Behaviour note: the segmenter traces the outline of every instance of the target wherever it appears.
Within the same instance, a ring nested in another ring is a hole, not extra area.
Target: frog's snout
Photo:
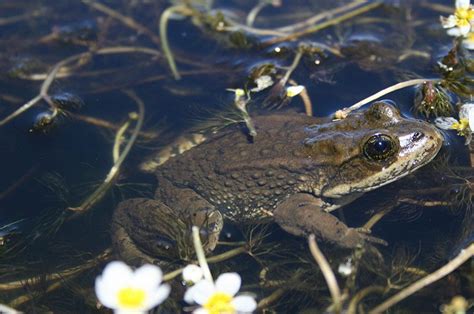
[[[418,130],[413,132],[411,140],[414,143],[418,143],[424,147],[428,152],[434,156],[438,153],[442,146],[444,141],[444,137],[442,133],[438,129],[432,125],[425,122],[423,122],[423,127]]]

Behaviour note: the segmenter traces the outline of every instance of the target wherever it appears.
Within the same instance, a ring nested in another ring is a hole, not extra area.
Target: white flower
[[[448,28],[447,34],[453,36],[465,36],[471,31],[472,25],[474,22],[474,10],[470,4],[470,0],[456,0],[455,5],[456,8],[454,13],[448,17],[440,17],[443,28]]]
[[[132,314],[144,313],[162,303],[168,296],[170,292],[170,286],[167,284],[162,284],[162,272],[160,268],[151,264],[144,265],[134,271],[125,263],[118,261],[113,261],[106,266],[102,274],[96,278],[95,285],[95,290],[98,300],[105,306],[114,310],[115,313],[134,313]]]
[[[293,86],[287,87],[286,92],[287,97],[291,97],[289,98],[299,95],[305,88],[305,87],[301,85],[296,85],[298,86]]]
[[[465,36],[462,43],[465,48],[470,50],[474,50],[474,32],[471,32]]]
[[[273,82],[272,78],[268,75],[263,75],[254,80],[254,82],[258,85],[250,90],[250,91],[254,92],[258,92],[267,88],[273,85],[274,82]]]
[[[458,134],[466,137],[466,146],[470,143],[474,129],[474,103],[466,103],[461,106],[459,113],[459,121],[452,117],[439,117],[434,120],[436,126],[442,129],[449,130],[457,130]]]
[[[193,264],[189,264],[183,269],[182,276],[184,281],[188,283],[196,283],[202,279],[204,275],[202,268],[197,265]]]
[[[215,284],[205,279],[198,282],[198,283],[187,290],[184,296],[184,300],[188,303],[192,304],[195,303],[201,306],[192,313],[197,314],[223,314],[246,313],[250,313],[257,309],[257,303],[253,297],[246,295],[235,296],[239,290],[241,285],[241,277],[236,273],[224,273],[219,276],[216,281]]]

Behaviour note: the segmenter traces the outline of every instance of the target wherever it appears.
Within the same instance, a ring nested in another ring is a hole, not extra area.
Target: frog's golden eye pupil
[[[372,160],[380,161],[392,156],[395,152],[396,146],[393,140],[389,136],[381,134],[377,134],[369,138],[364,145],[363,150],[366,157]]]

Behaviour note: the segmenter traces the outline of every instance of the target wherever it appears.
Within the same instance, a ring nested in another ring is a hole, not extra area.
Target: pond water
[[[121,1],[58,1],[2,0],[0,4],[0,144],[2,156],[0,186],[0,302],[25,312],[108,312],[98,305],[94,293],[94,279],[108,262],[117,258],[111,239],[111,216],[120,201],[137,197],[153,198],[156,178],[143,166],[186,134],[209,134],[229,123],[226,117],[238,118],[235,122],[242,127],[244,114],[235,107],[236,89],[252,90],[260,77],[270,78],[274,86],[241,97],[250,117],[277,112],[297,113],[326,117],[394,84],[418,79],[433,80],[424,85],[419,81],[380,97],[396,105],[404,115],[433,122],[438,115],[458,117],[459,105],[473,100],[472,53],[463,46],[462,39],[447,35],[440,22],[440,16],[449,16],[455,9],[454,1],[395,1],[305,0],[259,1],[255,0]],[[342,307],[350,313],[365,313],[395,293],[454,258],[473,241],[470,146],[454,131],[444,131],[445,141],[440,153],[430,164],[400,180],[366,194],[333,214],[352,227],[364,226],[372,217],[371,235],[387,242],[348,250],[320,241],[320,247],[330,262],[345,297]],[[208,257],[244,247],[239,254],[210,265],[214,275],[228,271],[238,272],[243,278],[243,290],[255,296],[264,312],[332,313],[330,292],[304,238],[289,235],[274,224],[241,225],[226,221],[218,246]],[[474,266],[472,259],[442,280],[395,306],[393,312],[436,313],[457,294],[473,302]],[[192,311],[182,300],[180,276],[171,281],[174,292],[156,312]],[[303,93],[289,98],[286,86],[305,86]],[[186,264],[184,260],[162,266],[166,274]],[[353,273],[348,277],[337,272],[338,267],[349,262]],[[114,163],[120,167],[117,173],[109,174]],[[27,104],[27,110],[15,111]]]

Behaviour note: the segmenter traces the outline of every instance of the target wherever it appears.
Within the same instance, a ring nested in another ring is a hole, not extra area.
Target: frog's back
[[[191,188],[231,218],[237,215],[241,218],[249,218],[249,216],[261,216],[265,211],[270,211],[284,198],[294,193],[305,181],[309,180],[307,173],[313,170],[314,164],[304,154],[303,143],[306,136],[305,127],[317,123],[318,119],[294,113],[259,116],[254,118],[257,134],[255,138],[249,138],[242,125],[233,125],[211,135],[205,142],[180,155],[169,160],[156,171],[159,181],[162,177],[176,185]]]

